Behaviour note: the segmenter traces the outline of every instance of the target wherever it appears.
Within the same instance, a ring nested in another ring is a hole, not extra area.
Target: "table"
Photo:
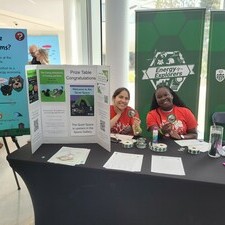
[[[167,141],[168,148],[167,152],[161,153],[156,153],[148,149],[139,149],[135,147],[128,149],[123,148],[121,144],[116,143],[112,143],[112,152],[108,152],[97,144],[44,144],[32,155],[29,143],[6,157],[10,165],[22,178],[27,186],[33,203],[36,225],[224,225],[225,221],[224,205],[225,203],[225,168],[222,164],[225,159],[221,157],[217,159],[211,158],[205,152],[198,155],[191,155],[187,151],[181,152],[178,151],[179,146],[174,141]],[[130,172],[106,169],[102,167],[110,157],[114,151],[136,153],[144,155],[142,168],[141,172]],[[85,165],[73,166],[69,166],[58,164],[49,163],[46,161],[63,146],[91,148],[91,150]],[[161,174],[151,172],[151,155],[160,155],[181,157],[186,175],[184,176]]]

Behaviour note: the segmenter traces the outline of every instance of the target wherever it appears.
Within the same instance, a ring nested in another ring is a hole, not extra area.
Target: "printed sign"
[[[173,91],[178,92],[179,97],[183,100],[186,105],[192,110],[197,118],[198,112],[198,106],[199,90],[201,69],[203,36],[205,16],[205,9],[197,8],[191,9],[154,10],[148,11],[136,11],[136,25],[135,80],[135,107],[139,112],[142,123],[143,135],[147,137],[151,134],[147,133],[147,128],[145,123],[147,114],[150,109],[152,97],[157,86],[163,84],[169,86]]]
[[[18,136],[30,133],[29,124],[28,111],[27,92],[27,88],[25,80],[25,66],[28,62],[27,49],[27,34],[26,30],[18,29],[0,29],[0,136]]]
[[[205,120],[205,126],[204,139],[208,141],[210,132],[210,127],[212,124],[212,114],[215,112],[225,112],[225,101],[223,95],[224,95],[225,85],[225,42],[224,38],[225,32],[225,11],[211,11],[210,20],[209,44],[208,53],[207,76],[206,97]],[[225,132],[223,136],[225,140]]]

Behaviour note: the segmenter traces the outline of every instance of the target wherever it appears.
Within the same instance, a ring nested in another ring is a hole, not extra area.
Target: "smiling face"
[[[126,90],[122,90],[120,93],[113,98],[114,106],[121,110],[121,111],[125,111],[124,110],[128,105],[130,98],[128,92]]]
[[[169,90],[165,87],[162,87],[158,89],[155,94],[156,100],[159,106],[162,110],[168,111],[172,109],[173,107],[173,97]]]

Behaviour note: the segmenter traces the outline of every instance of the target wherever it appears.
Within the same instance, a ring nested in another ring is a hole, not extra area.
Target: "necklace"
[[[173,108],[170,110],[166,111],[159,108],[156,110],[156,111],[159,116],[161,124],[162,124],[162,115],[164,115],[167,119],[168,122],[173,123],[176,121],[176,117],[173,112],[174,108]]]

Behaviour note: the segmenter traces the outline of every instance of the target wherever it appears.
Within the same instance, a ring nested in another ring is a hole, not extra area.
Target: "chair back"
[[[218,125],[225,125],[225,112],[214,112],[212,116],[212,120],[213,124]]]
[[[225,112],[214,112],[212,116],[212,121],[214,125],[222,125],[224,128],[223,139],[222,144],[224,147],[225,143]]]

